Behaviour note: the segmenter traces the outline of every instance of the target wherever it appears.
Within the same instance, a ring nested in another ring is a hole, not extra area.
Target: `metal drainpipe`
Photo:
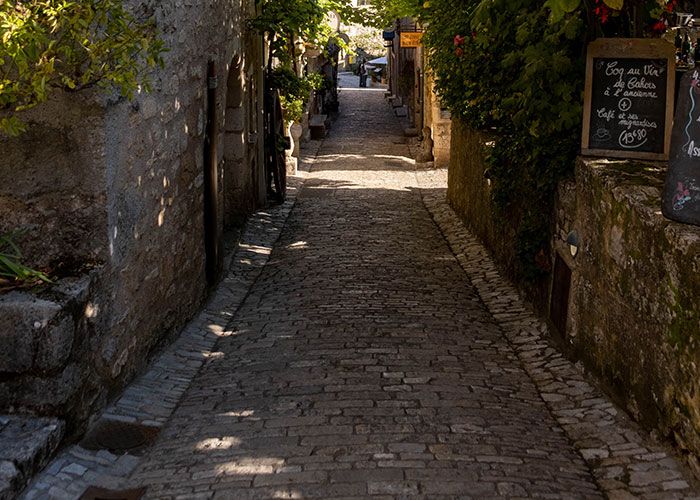
[[[215,62],[209,60],[208,67],[207,90],[207,116],[204,155],[204,218],[206,265],[206,275],[208,286],[216,284],[222,265],[222,254],[218,223],[219,219],[218,178],[218,158],[217,149],[218,143],[217,94],[218,83]]]

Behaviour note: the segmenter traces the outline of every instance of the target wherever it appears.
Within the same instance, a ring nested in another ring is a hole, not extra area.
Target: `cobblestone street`
[[[268,258],[235,311],[220,315],[215,343],[191,370],[192,381],[170,405],[173,415],[153,425],[163,426],[157,441],[142,458],[132,457],[121,473],[105,472],[119,458],[104,454],[107,469],[91,470],[74,447],[35,480],[25,498],[76,498],[86,485],[121,487],[147,486],[146,498],[263,498],[418,497],[663,498],[694,498],[694,484],[681,463],[644,435],[569,362],[548,345],[542,327],[498,273],[479,244],[465,230],[444,202],[445,172],[416,169],[401,127],[385,102],[383,89],[341,90],[341,114],[315,155],[293,202],[277,222],[283,228]],[[252,259],[267,254],[266,246],[248,248]]]

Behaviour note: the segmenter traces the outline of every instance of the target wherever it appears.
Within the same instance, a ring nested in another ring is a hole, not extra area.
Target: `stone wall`
[[[430,71],[426,70],[425,74],[423,111],[425,126],[429,127],[433,144],[432,152],[434,160],[435,167],[441,168],[445,168],[449,165],[451,141],[451,115],[449,110],[441,107],[440,99],[435,90],[435,84],[434,77]],[[426,69],[429,65],[426,59],[423,65]],[[425,52],[423,56],[427,59]]]
[[[561,255],[570,254],[565,244],[566,235],[573,230],[578,234],[581,249],[575,258],[567,258],[573,272],[566,337],[576,355],[595,371],[635,418],[649,428],[658,428],[663,435],[672,439],[696,461],[700,450],[700,228],[666,220],[660,213],[660,196],[665,170],[657,166],[630,162],[582,159],[577,164],[575,185],[563,184],[560,188],[554,246]]]
[[[474,233],[489,249],[497,262],[510,276],[514,267],[515,253],[513,246],[515,228],[498,224],[493,216],[491,200],[491,183],[485,174],[488,168],[485,161],[486,152],[493,137],[470,128],[457,118],[452,118],[452,124],[450,154],[448,174],[448,201],[457,214]]]
[[[166,43],[165,66],[153,73],[154,92],[137,95],[133,101],[90,94],[60,95],[27,115],[30,131],[17,139],[3,139],[0,163],[0,208],[3,213],[0,230],[26,229],[22,242],[29,264],[60,271],[58,277],[83,282],[82,293],[70,295],[59,290],[65,281],[35,297],[13,295],[0,305],[0,352],[22,340],[28,356],[35,356],[53,342],[61,352],[50,366],[12,362],[0,357],[0,410],[30,411],[67,417],[75,428],[143,368],[151,352],[196,312],[206,294],[204,234],[204,156],[208,61],[214,61],[218,71],[217,116],[219,123],[219,231],[264,201],[264,178],[261,166],[262,88],[261,39],[245,27],[245,19],[255,14],[254,2],[168,0],[159,2],[131,0],[133,7],[152,9]],[[17,317],[17,303],[36,301],[24,318]],[[61,397],[53,391],[59,384]]]
[[[552,255],[558,255],[571,271],[570,295],[563,299],[569,310],[564,330],[560,333],[571,356],[582,360],[634,418],[650,429],[656,429],[688,453],[691,463],[700,453],[700,266],[700,228],[668,221],[660,213],[660,193],[664,172],[663,168],[623,161],[579,160],[574,181],[561,182],[552,220],[553,228]],[[491,252],[498,265],[511,276],[515,257],[513,223],[497,224],[492,211],[489,180],[484,176],[487,166],[484,160],[490,137],[453,119],[451,155],[448,178],[448,200],[455,211]],[[565,239],[572,230],[577,234],[580,242],[579,253],[573,258]],[[549,299],[535,304],[544,316],[549,314],[552,290],[560,289],[552,283]],[[525,283],[515,283],[524,289]]]
[[[87,263],[104,262],[108,254],[106,242],[103,235],[106,224],[106,174],[101,164],[105,145],[103,104],[94,93],[85,92],[80,96],[65,94],[55,95],[51,101],[27,113],[26,118],[34,122],[20,140],[11,140],[0,134],[0,227],[0,233],[21,229],[26,233],[16,238],[29,262],[38,267],[47,267],[69,273]]]

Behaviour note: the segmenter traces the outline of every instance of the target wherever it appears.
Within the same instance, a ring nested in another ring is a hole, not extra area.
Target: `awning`
[[[378,58],[368,61],[367,64],[376,65],[387,65],[387,58],[385,57],[382,57]]]

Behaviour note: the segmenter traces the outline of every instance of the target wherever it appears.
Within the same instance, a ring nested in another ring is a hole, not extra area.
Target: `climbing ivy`
[[[47,100],[52,90],[76,91],[94,86],[115,87],[124,95],[130,96],[140,87],[148,89],[147,69],[161,63],[162,43],[155,34],[154,26],[145,11],[140,19],[126,10],[120,0],[15,0],[0,2],[0,121],[0,132],[11,135],[20,134],[26,127],[20,113]]]
[[[529,0],[430,0],[419,7],[407,0],[397,0],[393,3],[404,16],[412,11],[426,29],[424,43],[430,54],[429,63],[436,79],[436,86],[442,102],[454,115],[474,128],[489,131],[496,138],[487,156],[494,212],[501,224],[516,228],[515,254],[519,257],[516,272],[527,279],[535,280],[549,271],[550,216],[556,187],[561,179],[572,172],[579,144],[586,44],[597,36],[636,36],[657,34],[666,28],[664,16],[675,4],[660,0],[549,0],[540,3]]]

